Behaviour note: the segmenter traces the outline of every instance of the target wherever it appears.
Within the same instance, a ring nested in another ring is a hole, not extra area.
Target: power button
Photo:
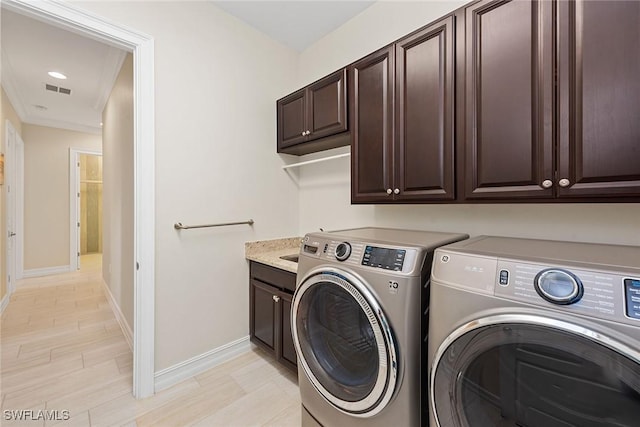
[[[499,284],[502,286],[508,286],[509,282],[509,272],[510,271],[502,269],[504,270],[500,270],[499,275]]]

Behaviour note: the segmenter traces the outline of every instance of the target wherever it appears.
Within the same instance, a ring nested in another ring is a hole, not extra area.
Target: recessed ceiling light
[[[54,71],[50,71],[49,73],[48,71],[48,75],[57,79],[67,79],[67,76],[59,72]]]

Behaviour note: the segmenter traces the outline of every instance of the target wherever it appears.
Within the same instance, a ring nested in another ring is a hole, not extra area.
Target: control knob
[[[539,272],[534,279],[534,287],[537,293],[544,299],[549,302],[560,305],[569,305],[578,302],[582,297],[584,293],[584,287],[580,279],[572,273],[568,271],[560,269],[549,268]]]
[[[335,255],[336,259],[340,261],[344,261],[349,258],[349,257],[351,253],[351,245],[347,242],[343,242],[339,244],[338,244],[335,250]]]

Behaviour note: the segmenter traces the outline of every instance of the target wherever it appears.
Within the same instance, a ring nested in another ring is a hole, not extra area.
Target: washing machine
[[[436,249],[431,281],[431,316],[428,357],[430,368],[430,420],[432,426],[504,427],[640,426],[640,247],[561,242],[483,236]]]
[[[375,228],[362,228],[328,233],[312,233],[305,236],[300,253],[296,289],[292,304],[292,334],[298,358],[298,376],[301,396],[303,426],[368,426],[419,426],[427,421],[427,413],[422,414],[421,395],[422,385],[426,383],[426,369],[421,370],[421,358],[427,353],[423,345],[428,329],[428,282],[434,248],[467,238],[465,234],[442,233]]]

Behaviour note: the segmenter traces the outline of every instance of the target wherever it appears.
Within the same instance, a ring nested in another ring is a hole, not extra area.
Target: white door
[[[22,276],[23,264],[23,224],[23,203],[24,198],[23,183],[24,144],[9,120],[6,121],[6,142],[4,163],[6,204],[6,276],[8,292],[13,292],[15,288],[15,281]]]

